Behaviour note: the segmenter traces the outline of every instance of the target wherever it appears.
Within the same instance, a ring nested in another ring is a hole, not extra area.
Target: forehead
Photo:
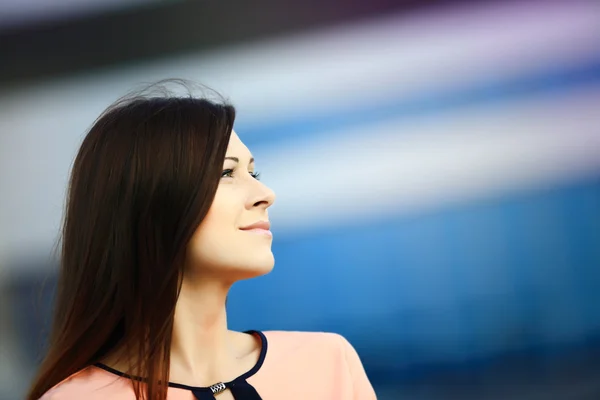
[[[236,156],[242,156],[246,155],[250,156],[250,151],[241,140],[235,131],[232,131],[228,145],[227,151],[233,153],[237,153]]]

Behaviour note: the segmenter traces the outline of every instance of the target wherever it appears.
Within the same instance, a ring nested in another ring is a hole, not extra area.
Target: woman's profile
[[[275,202],[275,194],[259,180],[252,154],[233,129],[236,110],[226,102],[190,95],[140,93],[120,100],[103,112],[88,131],[75,158],[69,183],[61,246],[61,264],[55,311],[47,354],[31,387],[27,400],[166,399],[268,400],[273,399],[375,399],[375,394],[355,350],[341,335],[331,333],[270,331],[236,332],[228,329],[226,301],[230,287],[237,281],[265,275],[274,265],[268,208]]]

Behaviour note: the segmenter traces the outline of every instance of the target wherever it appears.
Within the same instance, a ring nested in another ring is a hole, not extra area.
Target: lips
[[[253,234],[257,234],[269,237],[272,237],[272,234],[270,230],[270,225],[268,221],[260,221],[253,224],[252,224],[239,229]]]
[[[270,223],[267,221],[260,221],[241,228],[239,229],[244,230],[246,231],[249,230],[262,230],[269,231],[270,229]]]

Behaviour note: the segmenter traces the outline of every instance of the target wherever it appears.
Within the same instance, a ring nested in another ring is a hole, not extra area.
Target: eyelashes
[[[233,178],[234,176],[234,170],[232,169],[226,169],[222,171],[221,178]],[[250,174],[254,179],[259,180],[260,180],[260,173],[256,172],[251,172]]]

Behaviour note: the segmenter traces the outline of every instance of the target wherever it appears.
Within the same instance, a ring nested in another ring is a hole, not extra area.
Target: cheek
[[[239,204],[236,200],[235,192],[226,188],[219,188],[216,194],[212,204],[201,226],[206,228],[204,229],[208,231],[216,232],[234,229],[239,215],[243,208],[243,204]]]
[[[218,264],[222,262],[223,255],[229,253],[231,245],[235,240],[239,210],[239,205],[235,205],[230,196],[218,192],[209,211],[200,226],[197,228],[188,245],[187,252],[187,257],[188,265],[201,265]]]

